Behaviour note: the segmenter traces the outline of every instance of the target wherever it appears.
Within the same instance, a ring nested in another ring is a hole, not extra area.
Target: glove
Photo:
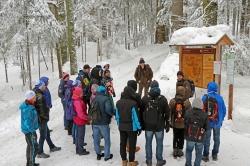
[[[167,134],[168,133],[170,128],[170,125],[168,121],[165,126],[165,130]]]
[[[137,136],[139,136],[140,135],[142,131],[140,130],[137,131]]]

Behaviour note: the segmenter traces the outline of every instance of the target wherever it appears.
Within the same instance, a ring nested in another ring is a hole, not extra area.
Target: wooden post
[[[221,65],[220,68],[220,74],[219,75],[215,75],[215,81],[218,85],[218,93],[221,94],[221,73],[222,67]],[[217,61],[221,61],[222,60],[221,55],[221,47],[222,49],[221,45],[216,45],[216,56],[215,60]],[[220,64],[222,65],[222,63]]]
[[[232,120],[233,105],[233,84],[230,84],[229,87],[229,93],[228,108],[228,120]]]
[[[182,57],[183,55],[182,54],[183,46],[179,46],[179,69],[181,72],[182,68]]]

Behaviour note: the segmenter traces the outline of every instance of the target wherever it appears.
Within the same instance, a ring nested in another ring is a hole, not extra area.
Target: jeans
[[[213,130],[213,136],[214,144],[213,148],[212,153],[213,156],[218,154],[219,150],[220,142],[220,128],[211,128],[207,130],[205,136],[204,143],[204,147],[203,156],[209,156],[209,150],[210,146],[211,134]]]
[[[62,98],[61,101],[61,102],[63,106],[64,116],[63,115],[64,127],[65,129],[68,128],[68,121],[66,119],[66,105],[65,100],[64,102]]]
[[[25,134],[25,139],[27,143],[26,153],[27,165],[34,165],[35,163],[35,158],[37,154],[38,148],[37,137],[36,133],[27,133],[29,134]]]
[[[111,144],[110,137],[110,130],[109,125],[93,125],[93,130],[94,144],[94,148],[97,155],[101,155],[101,151],[100,146],[101,136],[103,136],[105,142],[104,149],[104,156],[105,158],[109,158],[110,156],[110,148]]]
[[[84,150],[83,144],[84,146],[85,132],[85,125],[79,126],[76,125],[76,130],[75,137],[76,135],[75,139],[76,151],[77,153],[81,153],[84,152],[85,148]]]
[[[173,147],[174,149],[178,149],[182,150],[184,145],[184,135],[185,129],[183,129],[173,128]]]
[[[39,129],[40,133],[39,143],[39,147],[38,154],[40,154],[44,152],[43,149],[45,139],[47,143],[48,144],[50,149],[54,148],[55,146],[51,140],[50,136],[50,132],[47,125],[47,122],[44,122],[40,123]]]
[[[147,131],[145,131],[146,145],[145,147],[146,151],[146,159],[147,161],[151,161],[152,159],[152,144],[153,136],[155,136],[156,140],[156,157],[157,161],[162,161],[163,159],[163,155],[162,157],[163,151],[163,144],[164,134],[164,130],[163,130],[159,132]]]
[[[192,166],[192,152],[195,147],[196,156],[195,159],[194,166],[200,166],[202,158],[203,143],[194,142],[190,141],[186,141],[186,162],[185,166]]]
[[[134,162],[135,158],[135,154],[137,139],[137,132],[129,131],[120,131],[120,154],[123,161],[127,160],[127,154],[126,149],[128,143],[129,146],[129,162]]]

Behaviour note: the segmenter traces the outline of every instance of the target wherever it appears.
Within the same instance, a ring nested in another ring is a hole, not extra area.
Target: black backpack
[[[203,127],[203,123],[201,118],[199,114],[197,113],[193,113],[188,120],[187,125],[187,135],[191,140],[202,141],[203,138],[205,133],[205,129]]]
[[[91,105],[89,111],[88,115],[91,122],[94,123],[98,122],[102,119],[102,115],[99,104],[96,100],[94,100]]]
[[[194,96],[195,92],[195,84],[193,80],[186,80],[189,82],[191,91],[190,98]]]
[[[217,121],[218,119],[219,114],[218,113],[218,103],[216,99],[212,97],[209,97],[208,95],[204,95],[206,96],[206,99],[204,103],[204,109],[208,116],[208,119],[211,121]]]
[[[176,103],[175,101],[175,107],[174,118],[174,122],[179,122],[177,123],[181,122],[185,122],[184,121],[185,110],[184,101],[180,99],[175,99]]]
[[[153,128],[157,128],[161,119],[164,118],[161,116],[163,116],[161,111],[160,108],[159,103],[161,96],[159,96],[155,99],[151,99],[153,98],[149,97],[150,99],[148,103],[144,112],[143,113],[143,118],[145,125],[145,126],[149,126]]]

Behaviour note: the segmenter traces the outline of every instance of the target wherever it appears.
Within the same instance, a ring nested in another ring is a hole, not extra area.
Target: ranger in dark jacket
[[[61,150],[61,147],[56,147],[51,140],[50,136],[50,132],[47,124],[49,120],[49,110],[50,110],[47,104],[46,105],[46,100],[43,93],[46,89],[45,83],[41,81],[38,81],[35,86],[34,90],[36,94],[36,102],[35,106],[38,114],[39,124],[39,128],[40,134],[39,143],[38,158],[46,158],[50,157],[49,155],[44,153],[43,149],[44,141],[46,140],[49,146],[51,152],[53,152]]]
[[[134,166],[138,164],[139,163],[135,161],[135,156],[137,137],[137,133],[139,136],[141,129],[141,120],[139,115],[138,104],[139,99],[137,96],[136,92],[137,86],[136,81],[132,80],[128,81],[128,85],[131,85],[125,87],[120,100],[116,103],[117,108],[116,115],[116,119],[119,127],[120,135],[120,153],[122,160],[122,165],[127,165],[128,163],[126,151],[127,142],[129,142],[129,165]]]
[[[167,99],[163,96],[162,97],[158,82],[154,80],[151,84],[150,88],[149,95],[143,97],[142,101],[143,101],[144,112],[143,113],[143,122],[145,131],[146,143],[146,162],[148,166],[152,166],[152,144],[153,136],[157,137],[156,138],[156,150],[157,166],[161,166],[166,164],[166,160],[163,159],[163,146],[164,132],[164,128],[168,133],[169,129],[169,108]]]
[[[134,76],[137,82],[138,84],[139,82],[139,93],[141,97],[142,93],[142,92],[144,88],[144,95],[145,97],[148,93],[148,90],[153,77],[153,72],[151,68],[148,64],[145,64],[145,62],[143,58],[141,58],[139,62],[139,64],[137,68],[136,69]]]
[[[195,146],[196,156],[194,164],[196,166],[200,166],[201,161],[202,159],[203,143],[205,135],[206,130],[207,132],[208,124],[208,118],[206,113],[202,111],[203,107],[203,103],[201,99],[197,98],[193,101],[192,105],[193,109],[186,112],[185,117],[185,129],[186,149],[186,162],[185,166],[192,166],[192,152]]]

